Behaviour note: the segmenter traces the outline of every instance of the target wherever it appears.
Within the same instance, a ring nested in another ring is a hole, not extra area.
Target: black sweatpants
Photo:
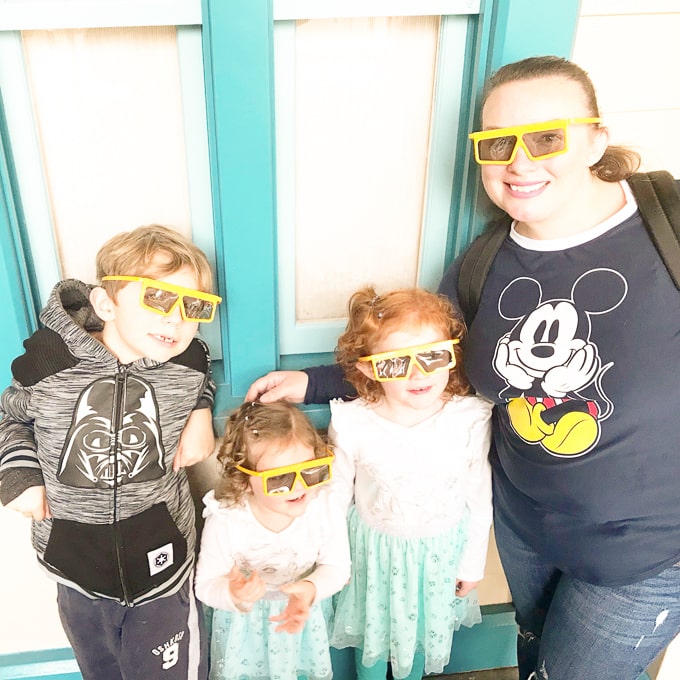
[[[193,594],[192,577],[176,594],[133,607],[128,607],[106,599],[91,599],[72,589],[59,584],[57,598],[61,622],[73,649],[84,680],[205,680],[207,676],[207,643],[201,607]]]

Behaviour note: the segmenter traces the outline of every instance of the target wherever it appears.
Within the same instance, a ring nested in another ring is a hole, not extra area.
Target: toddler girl
[[[424,673],[440,673],[449,660],[453,632],[462,625],[472,625],[482,620],[476,598],[466,597],[483,576],[492,513],[490,471],[487,456],[490,443],[490,403],[468,394],[469,386],[462,372],[460,343],[465,329],[446,299],[420,289],[405,289],[378,296],[371,287],[356,292],[350,300],[348,325],[338,344],[338,359],[361,398],[354,401],[332,401],[330,436],[336,451],[336,482],[348,498],[354,496],[348,517],[352,564],[351,581],[338,597],[331,643],[334,647],[355,647],[358,678],[385,678],[389,660],[394,678],[421,678]]]
[[[265,405],[256,402],[242,405],[228,420],[218,459],[222,466],[220,482],[204,498],[206,518],[196,576],[197,597],[213,608],[210,679],[220,680],[262,679],[295,680],[302,674],[313,680],[326,680],[332,677],[327,626],[330,609],[329,597],[347,582],[350,568],[345,517],[345,507],[325,485],[332,477],[333,455],[306,417],[294,406],[280,402]]]

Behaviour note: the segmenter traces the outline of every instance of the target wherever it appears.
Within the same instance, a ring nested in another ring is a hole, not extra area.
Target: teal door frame
[[[22,243],[21,231],[23,224],[21,209],[14,180],[13,161],[8,137],[1,91],[0,94],[0,289],[5,291],[3,330],[0,341],[0,390],[9,384],[11,376],[10,365],[13,358],[20,354],[23,340],[37,329],[37,312],[34,305],[29,282],[29,272]]]
[[[218,277],[226,297],[221,319],[228,331],[222,335],[226,342],[222,352],[231,382],[229,392],[221,402],[227,406],[230,397],[243,395],[254,378],[276,367],[278,362],[276,267],[276,238],[273,25],[271,2],[259,0],[203,0],[203,43],[214,218],[216,233]]]

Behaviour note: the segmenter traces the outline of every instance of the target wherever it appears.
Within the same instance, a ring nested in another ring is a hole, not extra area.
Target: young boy
[[[207,346],[195,336],[199,323],[212,321],[220,298],[211,294],[211,270],[205,255],[176,231],[162,226],[148,226],[114,236],[97,253],[98,287],[67,279],[56,285],[40,318],[44,326],[24,343],[25,353],[12,363],[13,383],[2,395],[0,405],[0,502],[32,518],[32,539],[41,566],[57,581],[59,614],[85,680],[183,680],[207,677],[192,581],[195,541],[194,508],[184,467],[209,456],[215,446],[211,412],[215,391]]]

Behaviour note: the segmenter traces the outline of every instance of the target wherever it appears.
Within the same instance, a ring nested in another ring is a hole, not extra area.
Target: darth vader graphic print
[[[98,380],[88,386],[79,397],[58,466],[57,479],[64,484],[72,487],[108,489],[117,486],[160,478],[165,472],[164,458],[165,454],[161,438],[158,405],[151,385],[138,377],[127,375],[124,380],[111,377]]]
[[[493,366],[506,385],[498,396],[505,400],[510,423],[516,434],[528,444],[537,445],[553,456],[579,456],[591,451],[600,438],[602,423],[611,416],[614,406],[602,387],[602,377],[615,363],[601,359],[598,345],[591,340],[591,325],[601,315],[607,314],[620,305],[627,295],[627,282],[618,271],[603,268],[588,270],[574,282],[568,297],[544,300],[540,283],[532,278],[520,277],[508,284],[499,297],[498,308],[501,317],[517,322],[511,331],[502,336],[496,345]]]

